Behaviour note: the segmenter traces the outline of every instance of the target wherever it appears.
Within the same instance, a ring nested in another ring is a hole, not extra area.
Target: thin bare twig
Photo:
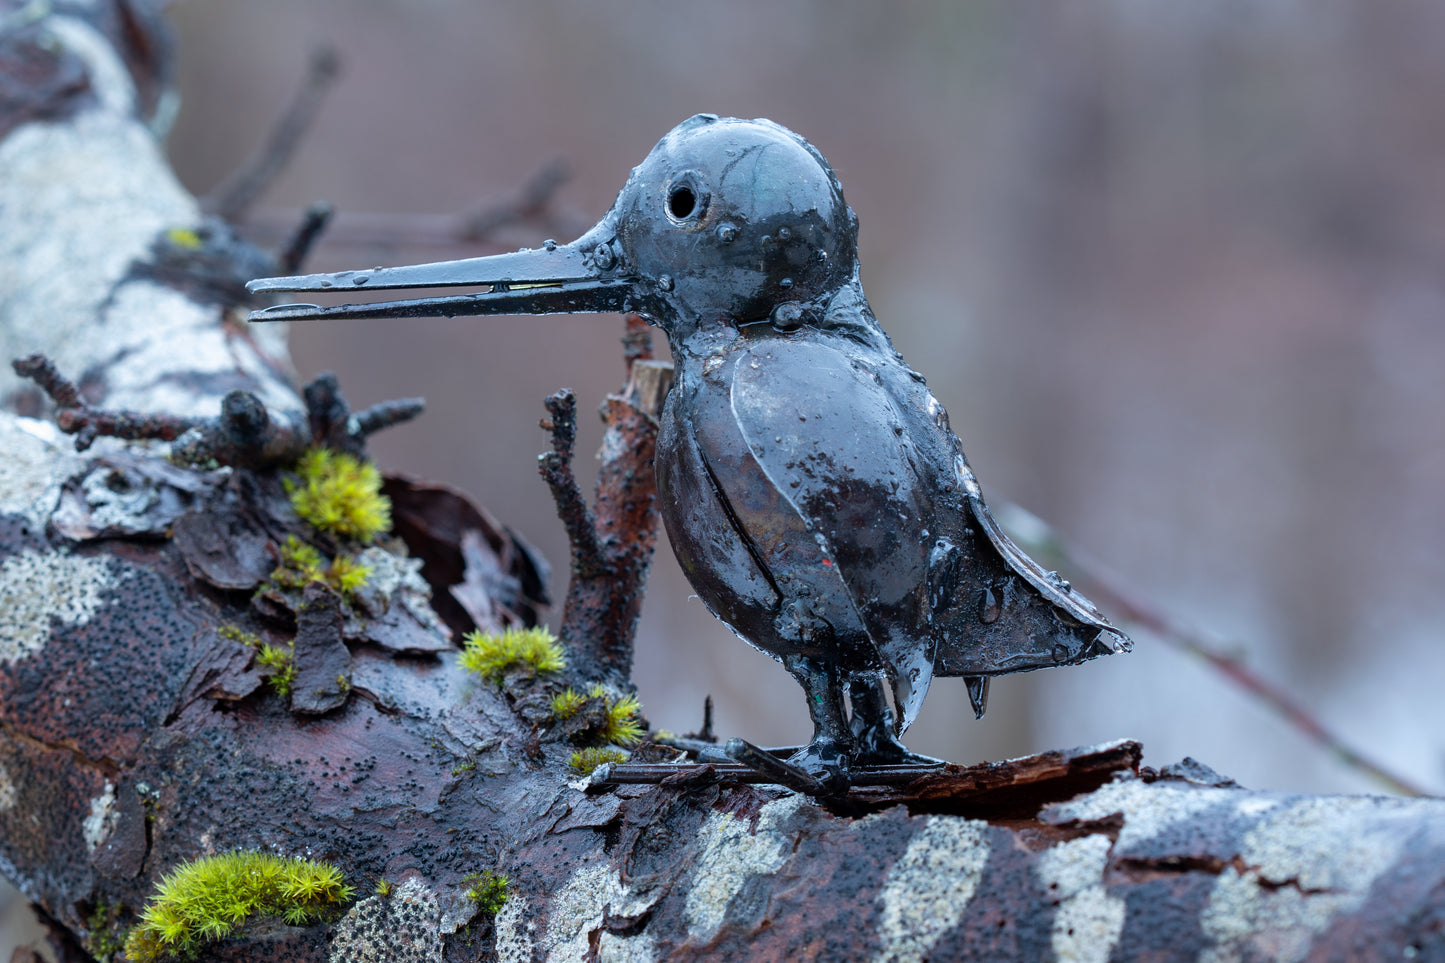
[[[590,223],[578,213],[556,208],[556,193],[570,175],[562,161],[547,161],[533,174],[513,198],[485,204],[472,211],[458,214],[418,214],[339,211],[327,226],[325,241],[329,247],[401,248],[410,247],[476,248],[480,245],[497,244],[508,229],[525,225],[565,238],[578,234]],[[246,216],[247,232],[263,239],[282,238],[305,214],[293,209],[267,208]]]
[[[312,126],[325,95],[340,73],[340,56],[333,47],[324,46],[312,51],[306,77],[288,109],[284,112],[259,150],[227,177],[202,200],[203,208],[227,220],[234,221],[241,217],[273,182],[289,161],[303,137]]]
[[[1238,658],[1220,651],[1198,633],[1156,606],[1125,589],[1112,577],[1104,574],[1102,566],[1079,551],[1047,523],[1017,506],[1004,505],[998,515],[1014,538],[1030,555],[1049,560],[1048,565],[1084,576],[1090,582],[1090,593],[1105,609],[1152,632],[1165,644],[1203,660],[1219,673],[1282,717],[1286,722],[1349,767],[1363,773],[1396,794],[1415,797],[1430,795],[1423,789],[1343,742],[1282,687],[1258,675]]]
[[[591,577],[604,567],[601,548],[597,540],[595,519],[572,469],[577,427],[575,393],[570,389],[564,389],[546,397],[545,404],[550,417],[541,422],[541,427],[550,433],[553,449],[539,458],[539,470],[551,491],[559,516],[565,527],[571,548],[572,577]]]
[[[462,218],[462,240],[478,241],[488,239],[502,228],[520,222],[539,219],[545,214],[559,188],[571,178],[570,167],[563,158],[552,158],[539,167],[511,200],[487,206]]]
[[[254,467],[295,462],[309,445],[322,444],[362,456],[367,435],[418,416],[425,406],[421,398],[383,402],[353,414],[340,394],[334,374],[324,373],[303,389],[308,408],[304,419],[299,412],[269,411],[254,393],[236,388],[223,397],[218,418],[176,416],[163,413],[145,414],[122,409],[98,409],[85,402],[76,384],[62,375],[47,356],[35,354],[11,362],[15,373],[36,383],[57,406],[56,425],[64,432],[74,435],[77,450],[87,450],[97,437],[174,442],[171,458],[184,465],[217,464]]]
[[[307,209],[299,223],[282,249],[278,257],[281,270],[287,274],[299,273],[303,264],[329,223],[333,213],[333,207],[329,202],[321,201],[313,204]]]

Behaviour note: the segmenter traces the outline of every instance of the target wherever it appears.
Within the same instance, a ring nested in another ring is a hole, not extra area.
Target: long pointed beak
[[[247,285],[248,292],[321,291],[332,293],[462,286],[487,288],[480,292],[453,296],[321,306],[310,304],[284,304],[252,311],[250,321],[394,318],[480,315],[615,312],[633,311],[638,290],[636,280],[620,270],[607,218],[571,244],[544,243],[543,248],[490,256],[399,267],[251,280]]]

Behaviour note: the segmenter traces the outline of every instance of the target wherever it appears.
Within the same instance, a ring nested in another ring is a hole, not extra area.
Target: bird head
[[[576,241],[498,255],[400,267],[254,280],[248,290],[354,292],[389,289],[472,286],[486,289],[467,295],[332,306],[282,305],[253,312],[252,320],[280,320],[634,311],[663,328],[674,341],[702,328],[770,322],[784,330],[821,316],[827,302],[855,276],[857,221],[827,160],[803,138],[768,120],[743,120],[698,114],[672,129],[633,171],[609,212]]]

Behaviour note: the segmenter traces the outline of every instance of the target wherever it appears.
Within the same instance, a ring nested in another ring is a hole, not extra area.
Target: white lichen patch
[[[53,628],[83,625],[98,611],[104,593],[125,577],[125,570],[107,558],[77,556],[62,551],[48,552],[25,550],[0,561],[0,662],[12,663],[42,649]]]
[[[118,812],[115,808],[116,795],[114,785],[108,780],[101,794],[90,801],[89,813],[83,821],[82,830],[87,852],[91,853],[109,836],[115,825],[118,818]]]
[[[372,896],[357,902],[337,923],[334,929],[328,957],[329,963],[439,963],[443,958],[443,945],[439,929],[439,910],[436,894],[419,879],[411,878],[395,887],[388,896]]]
[[[1094,835],[1061,843],[1040,854],[1035,871],[1041,882],[1059,902],[1053,923],[1051,941],[1056,958],[1065,963],[1106,963],[1122,932],[1126,909],[1125,900],[1108,893],[1102,881],[1112,842],[1106,835]]]
[[[1215,806],[1227,805],[1239,798],[1238,790],[1213,789],[1185,786],[1172,786],[1130,779],[1107,784],[1094,792],[1069,802],[1048,807],[1045,811],[1047,821],[1056,825],[1071,822],[1089,823],[1104,821],[1121,814],[1125,822],[1115,841],[1116,849],[1122,852],[1151,839],[1173,826],[1191,822],[1200,812]]]
[[[546,907],[545,926],[539,931],[535,925],[524,924],[523,899],[512,895],[494,920],[498,960],[519,963],[532,960],[536,951],[550,963],[581,963],[585,960],[595,960],[601,963],[654,963],[658,957],[653,938],[645,932],[627,938],[603,931],[599,934],[596,955],[592,957],[590,946],[594,933],[602,928],[605,915],[627,917],[643,914],[661,894],[653,892],[634,892],[622,882],[617,871],[604,860],[581,868],[552,898]]]
[[[418,623],[444,638],[450,636],[450,630],[435,612],[430,603],[431,589],[421,573],[422,563],[420,559],[397,555],[376,545],[359,552],[355,560],[368,570],[366,581],[354,594],[355,604],[367,617],[380,618],[394,606],[399,606],[411,615]]]
[[[42,532],[58,502],[62,485],[69,476],[80,471],[84,461],[74,452],[73,442],[49,423],[0,413],[0,469],[0,514],[22,515],[37,532]]]
[[[1248,868],[1242,872],[1232,867],[1222,873],[1201,916],[1201,929],[1215,943],[1199,957],[1206,963],[1225,963],[1248,959],[1267,959],[1288,963],[1304,959],[1314,941],[1328,929],[1335,916],[1359,908],[1377,878],[1398,861],[1409,834],[1388,817],[1397,804],[1382,799],[1329,797],[1307,799],[1278,807],[1243,837],[1239,857]]]
[[[89,110],[63,123],[31,123],[16,129],[0,143],[0,238],[0,352],[8,359],[43,350],[71,377],[113,356],[122,346],[112,340],[123,332],[94,330],[99,308],[134,261],[146,257],[152,240],[168,226],[196,223],[200,215],[167,166],[158,144],[138,121],[99,110]],[[8,365],[0,373],[0,390],[9,391],[17,385]]]
[[[704,943],[715,934],[724,920],[729,903],[752,877],[774,873],[784,864],[793,847],[792,836],[781,831],[780,824],[808,802],[802,795],[793,795],[765,804],[760,811],[755,832],[750,830],[749,821],[729,813],[713,812],[699,832],[703,847],[697,858],[693,881],[683,907],[691,937]]]
[[[932,816],[912,839],[904,853],[888,871],[879,899],[883,905],[879,931],[881,946],[875,959],[892,963],[918,963],[926,958],[939,939],[960,921],[982,878],[989,853],[985,822],[946,816]]]
[[[528,899],[519,894],[512,893],[494,919],[495,945],[496,956],[499,963],[532,963],[536,925],[530,918]]]
[[[8,811],[14,807],[18,797],[17,788],[5,765],[0,764],[0,812]]]

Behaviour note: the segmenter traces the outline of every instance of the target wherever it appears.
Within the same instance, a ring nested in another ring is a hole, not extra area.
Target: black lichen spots
[[[7,805],[0,805],[0,856],[6,867],[37,867],[30,875],[34,889],[27,894],[49,908],[72,931],[80,927],[79,911],[73,906],[72,894],[88,893],[93,876],[84,840],[84,817],[91,812],[92,801],[103,797],[108,775],[96,766],[78,765],[71,749],[46,745],[14,734],[10,727],[0,727],[0,797]]]
[[[16,662],[0,675],[0,718],[34,738],[53,743],[66,739],[82,757],[114,766],[133,758],[140,746],[165,720],[189,674],[196,633],[206,621],[204,606],[185,598],[183,572],[172,552],[162,546],[127,543],[123,552],[112,552],[95,589],[98,597],[93,613],[77,624],[54,623],[47,644],[40,652]],[[77,555],[96,557],[88,548]]]

